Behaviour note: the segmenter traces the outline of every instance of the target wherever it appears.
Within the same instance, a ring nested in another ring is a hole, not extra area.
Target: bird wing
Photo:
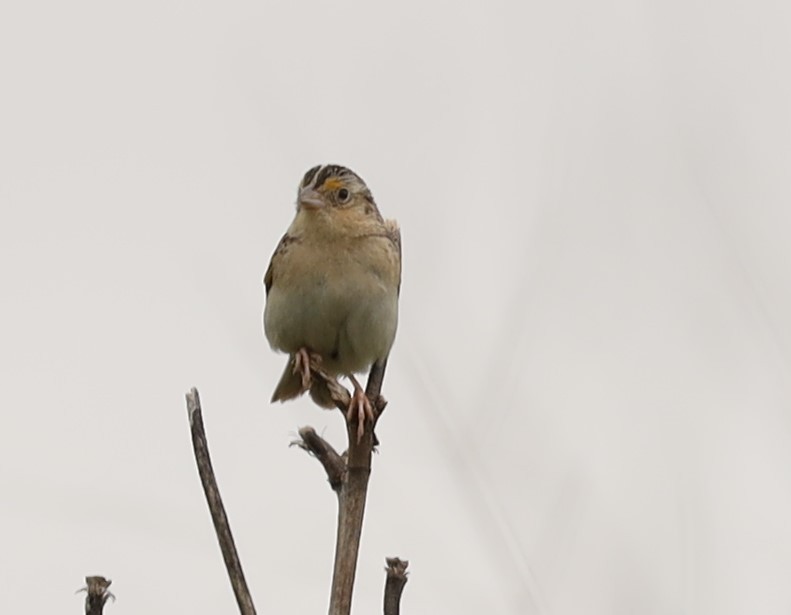
[[[398,259],[398,291],[400,295],[401,275],[402,245],[400,228],[398,223],[395,219],[384,220],[385,235],[394,245],[397,251]]]
[[[273,284],[274,270],[276,266],[276,261],[279,261],[285,254],[289,246],[297,239],[287,233],[283,235],[271,258],[267,269],[264,276],[264,283],[267,296]]]

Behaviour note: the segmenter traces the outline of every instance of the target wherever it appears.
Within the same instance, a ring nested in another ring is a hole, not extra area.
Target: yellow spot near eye
[[[333,190],[342,187],[344,183],[340,179],[336,178],[329,178],[324,182],[323,187],[329,190]]]

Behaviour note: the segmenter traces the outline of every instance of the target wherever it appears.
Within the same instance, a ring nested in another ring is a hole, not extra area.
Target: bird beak
[[[298,205],[300,209],[304,208],[310,210],[314,210],[322,208],[325,206],[324,200],[318,192],[312,189],[306,188],[300,191],[298,198]]]

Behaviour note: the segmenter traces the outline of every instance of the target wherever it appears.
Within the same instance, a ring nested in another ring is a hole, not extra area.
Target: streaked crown
[[[343,197],[345,189],[351,196],[359,196],[369,203],[375,206],[373,195],[361,177],[347,167],[335,164],[317,165],[306,172],[299,186],[298,194],[308,190],[312,190],[326,197],[336,205],[345,205],[346,198],[334,199],[328,197],[339,192]]]

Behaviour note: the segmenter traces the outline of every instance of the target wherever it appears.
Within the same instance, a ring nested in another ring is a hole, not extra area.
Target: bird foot
[[[346,416],[348,422],[353,422],[356,417],[357,427],[357,443],[360,443],[365,432],[365,422],[368,421],[373,425],[375,418],[372,405],[366,394],[354,376],[350,376],[354,389]]]
[[[319,354],[309,352],[307,348],[303,347],[294,354],[294,361],[293,374],[301,374],[301,394],[311,388],[312,381],[311,370],[311,365],[316,366],[321,363],[321,358]]]

